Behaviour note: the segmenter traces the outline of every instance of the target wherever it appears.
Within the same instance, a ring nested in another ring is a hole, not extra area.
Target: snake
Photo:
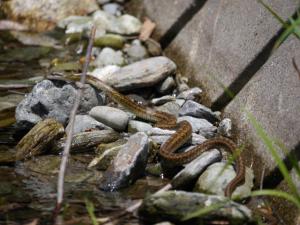
[[[160,111],[138,104],[126,96],[120,93],[112,87],[99,79],[91,75],[86,75],[86,82],[98,89],[105,92],[108,97],[115,102],[121,105],[141,119],[154,123],[154,126],[163,129],[175,129],[175,133],[171,135],[169,139],[160,146],[159,154],[164,160],[169,161],[176,165],[180,165],[188,163],[200,155],[204,152],[217,147],[225,147],[225,150],[233,155],[235,160],[235,165],[236,175],[227,185],[224,192],[226,197],[230,197],[237,186],[243,183],[245,178],[245,167],[243,159],[239,153],[238,155],[236,144],[229,138],[220,136],[211,138],[198,145],[197,145],[187,152],[176,153],[177,148],[178,149],[190,139],[192,135],[192,125],[186,120],[177,123],[177,119],[174,115]],[[80,80],[80,76],[73,74],[63,76],[65,80],[78,81]]]

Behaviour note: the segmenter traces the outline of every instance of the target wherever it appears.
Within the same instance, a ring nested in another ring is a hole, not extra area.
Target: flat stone
[[[146,49],[141,43],[139,40],[135,40],[126,48],[124,48],[124,52],[126,52],[128,56],[128,64],[130,64],[134,62],[139,61],[148,57],[148,54]]]
[[[189,122],[191,124],[193,132],[195,132],[200,134],[207,138],[214,137],[216,133],[217,129],[217,127],[213,126],[210,122],[205,119],[202,119],[189,116],[182,116],[184,117],[179,117],[177,121],[180,122],[184,120]]]
[[[152,129],[152,126],[148,123],[143,122],[135,120],[130,120],[128,124],[128,132],[134,133],[137,132],[147,132]]]
[[[186,223],[189,224],[206,224],[205,221],[210,220],[217,218],[226,218],[230,224],[247,224],[247,222],[251,221],[252,215],[251,211],[246,206],[230,201],[226,198],[220,196],[208,195],[197,193],[188,192],[182,191],[165,191],[163,192],[157,193],[145,198],[142,204],[139,209],[139,215],[143,217],[151,222],[155,222],[163,220],[169,220],[173,222],[182,222],[182,219],[189,214],[198,210],[217,204],[224,204],[224,207],[221,207],[216,210],[213,210],[206,214],[202,217],[194,218],[193,223]],[[192,222],[192,221],[188,220],[187,222]]]
[[[129,119],[129,117],[126,112],[123,111],[119,109],[107,106],[97,106],[93,108],[92,108],[90,112],[89,113],[90,116],[94,118],[98,121],[110,127],[119,131],[124,131],[128,123]]]
[[[93,129],[100,130],[107,129],[111,129],[111,128],[99,122],[90,116],[88,115],[76,115],[74,124],[73,133],[74,134],[81,132],[87,131]],[[69,128],[69,123],[68,126],[66,128],[66,132],[68,132]]]
[[[170,134],[168,135],[161,135],[153,134],[149,136],[152,140],[154,142],[158,144],[162,144],[166,142],[171,136]],[[195,145],[203,143],[207,139],[204,137],[202,135],[193,133],[192,136],[191,140],[190,140],[186,143],[189,144]],[[176,131],[172,131],[173,134]]]
[[[168,77],[157,87],[157,91],[161,94],[163,94],[170,93],[176,86],[176,85],[175,81],[173,77],[170,76]]]
[[[161,57],[154,57],[136,62],[132,64],[123,67],[119,70],[113,73],[106,76],[101,77],[100,79],[109,85],[114,87],[119,90],[130,90],[136,88],[147,87],[152,86],[160,81],[164,80],[168,76],[174,74],[176,70],[176,65],[169,59],[165,57],[159,56]]]
[[[299,75],[296,71],[292,63],[293,57],[296,61],[299,68],[300,62],[300,45],[299,40],[291,36],[279,48],[271,57],[268,61],[235,98],[225,109],[225,115],[232,118],[240,137],[241,143],[247,143],[251,150],[243,151],[244,158],[249,159],[258,155],[262,159],[253,161],[253,167],[255,171],[256,179],[260,181],[261,171],[267,169],[265,175],[268,175],[268,171],[272,170],[277,166],[274,159],[270,153],[262,140],[258,135],[252,123],[249,121],[247,113],[251,113],[265,130],[270,137],[280,140],[289,150],[293,149],[299,144],[300,128],[299,112],[300,106],[300,88]],[[282,151],[278,151],[281,157],[285,157]],[[299,189],[300,183],[297,179],[295,181]]]
[[[241,0],[243,1],[207,1],[201,9],[185,27],[181,31],[171,43],[166,50],[166,54],[172,57],[178,65],[181,65],[180,71],[189,77],[192,85],[201,85],[209,99],[213,102],[225,91],[219,84],[223,86],[228,87],[247,66],[260,52],[265,45],[274,37],[282,26],[274,16],[257,1]],[[285,20],[293,14],[299,6],[298,0],[292,0],[287,3],[282,1],[266,1],[268,5]],[[149,11],[149,16],[155,15],[156,22],[163,25],[163,22],[166,18],[161,10],[164,10],[160,3],[158,3],[152,7],[158,11],[156,12]],[[178,5],[169,4],[168,8],[168,12],[172,12],[186,7],[186,1],[178,1]],[[163,9],[159,10],[160,6]],[[170,28],[167,25],[166,29]]]
[[[107,66],[99,68],[95,68],[90,74],[91,75],[98,78],[99,79],[101,79],[101,77],[110,75],[111,74],[115,72],[120,69],[120,67],[115,65],[107,65]]]
[[[199,87],[196,87],[189,89],[181,92],[177,97],[178,99],[193,100],[200,96],[201,92],[202,94],[202,89],[199,88]]]
[[[186,187],[192,184],[198,177],[209,165],[222,159],[222,155],[217,149],[213,149],[211,150],[203,153],[189,163],[185,165],[185,168],[180,171],[172,180],[171,182],[172,186],[172,188],[176,189],[181,188],[181,189]]]
[[[198,118],[203,118],[213,123],[217,122],[219,120],[215,113],[209,108],[201,104],[191,100],[188,100],[181,108],[179,112],[179,115],[182,116],[192,116]]]
[[[175,97],[170,95],[165,95],[167,96],[163,96],[158,98],[153,98],[151,101],[152,104],[157,105],[161,105],[171,101],[175,101]]]
[[[114,191],[127,186],[133,183],[133,182],[144,174],[147,162],[149,145],[148,144],[148,137],[142,131],[131,136],[128,140],[124,147],[120,150],[110,166],[104,173],[99,185],[100,189],[108,191]]]
[[[71,84],[66,84],[61,87],[55,85],[55,83],[49,80],[43,80],[34,86],[32,90],[18,105],[16,109],[16,118],[18,126],[23,126],[27,127],[40,121],[45,118],[53,118],[60,122],[60,123],[64,124],[68,121],[69,115],[74,103],[76,94],[76,90]],[[96,92],[90,85],[86,85],[84,89],[83,96],[79,108],[78,113],[84,113],[88,112],[91,108],[97,105],[101,105],[100,98],[99,99]]]
[[[168,113],[177,117],[179,113],[180,107],[175,101],[170,101],[172,102],[168,102],[160,106],[156,107],[156,110]]]

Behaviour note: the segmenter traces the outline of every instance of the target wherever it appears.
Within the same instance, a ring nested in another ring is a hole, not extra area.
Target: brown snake
[[[159,154],[166,160],[178,165],[184,164],[193,160],[202,153],[218,146],[225,147],[226,150],[235,156],[236,162],[236,169],[237,173],[235,178],[226,186],[225,192],[225,196],[230,197],[235,188],[244,181],[245,173],[245,168],[243,160],[239,154],[235,155],[235,152],[237,148],[234,142],[227,138],[223,137],[217,137],[209,139],[186,152],[178,153],[174,152],[185,143],[192,136],[192,128],[189,122],[185,121],[177,123],[176,117],[170,114],[163,112],[154,110],[137,104],[129,98],[121,94],[111,87],[93,76],[87,75],[86,81],[94,87],[103,91],[114,101],[122,105],[138,117],[145,120],[155,123],[155,126],[164,129],[172,129],[176,128],[176,132],[160,147]],[[73,75],[68,75],[63,77],[68,80],[79,81],[81,76]]]

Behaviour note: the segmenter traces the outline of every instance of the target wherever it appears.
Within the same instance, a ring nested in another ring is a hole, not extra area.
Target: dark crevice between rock
[[[194,1],[178,18],[173,24],[160,39],[160,43],[162,48],[163,49],[167,48],[169,45],[176,37],[185,26],[202,7],[203,7],[207,0],[194,0]]]
[[[279,166],[277,166],[264,178],[263,187],[267,189],[272,189],[277,187],[284,179],[284,178],[278,167]],[[300,160],[300,141],[295,147],[295,148],[290,151],[283,160],[283,161],[285,165],[289,171],[292,170],[294,163],[298,163]]]
[[[275,34],[263,48],[259,53],[237,77],[227,88],[228,89],[224,90],[223,94],[216,99],[213,103],[211,107],[213,111],[219,111],[225,108],[243,88],[256,73],[267,61],[270,57],[273,52],[272,51],[273,47],[275,43],[285,30],[284,27],[280,27],[282,28]],[[295,20],[297,16],[297,11],[292,16]],[[233,94],[233,96],[228,94],[228,91]]]

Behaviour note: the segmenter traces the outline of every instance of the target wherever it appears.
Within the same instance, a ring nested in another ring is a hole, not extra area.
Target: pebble
[[[89,74],[101,80],[102,77],[105,76],[109,76],[113,73],[119,70],[120,68],[119,66],[113,65],[109,65],[105,66],[101,68],[96,68]]]
[[[148,54],[146,49],[141,43],[139,40],[134,40],[128,47],[124,48],[124,52],[128,55],[128,64],[130,64],[134,62],[139,61],[148,57]]]
[[[218,121],[219,120],[217,116],[213,113],[211,109],[203,105],[191,100],[189,100],[185,102],[185,103],[181,108],[179,112],[179,115],[182,116],[192,116],[198,118],[203,118],[207,120],[212,123],[214,123]]]
[[[132,133],[139,132],[147,132],[151,130],[152,128],[152,126],[148,123],[135,120],[130,120],[128,124],[128,132]]]
[[[123,9],[124,8],[120,5],[116,3],[109,3],[102,6],[103,11],[104,11],[112,15],[117,16],[121,16],[121,12]]]
[[[180,171],[172,180],[171,182],[172,186],[172,188],[179,189],[185,188],[190,186],[190,185],[194,183],[201,173],[211,164],[221,160],[222,156],[220,152],[216,149],[212,149],[203,153],[189,163],[185,165],[185,168]]]
[[[176,99],[175,97],[170,95],[165,95],[167,96],[163,96],[158,98],[153,98],[151,101],[152,104],[157,106],[160,105],[164,104],[171,101],[175,101]]]
[[[142,60],[123,67],[117,71],[111,74],[106,76],[102,76],[100,79],[109,85],[114,87],[119,90],[123,91],[128,90],[139,88],[152,86],[161,81],[170,75],[174,74],[176,70],[176,66],[175,63],[166,57],[154,57]]]
[[[182,99],[189,100],[193,100],[202,93],[202,89],[199,88],[199,87],[196,87],[189,89],[182,92],[177,96],[177,98]]]
[[[107,106],[97,106],[93,108],[90,110],[89,115],[98,121],[118,131],[125,131],[127,125],[129,120],[129,117],[126,112],[123,111],[119,109]]]
[[[81,132],[87,131],[93,129],[103,130],[104,129],[111,129],[111,128],[99,122],[90,116],[88,115],[76,115],[74,124],[73,133],[74,134]],[[69,128],[69,124],[66,128],[66,132],[68,132]]]
[[[175,88],[176,84],[174,78],[171,76],[167,77],[157,88],[157,91],[161,94],[165,94],[172,91]]]
[[[168,102],[160,106],[156,107],[156,110],[168,113],[177,117],[179,113],[180,107],[175,101],[171,101],[173,102]]]
[[[112,163],[103,175],[99,184],[99,188],[106,191],[115,191],[120,189],[126,187],[134,182],[140,177],[144,174],[147,162],[149,146],[148,141],[147,135],[142,132],[138,132],[130,137],[124,147],[120,149],[117,155],[114,159]]]
[[[94,62],[93,60],[93,65],[97,67],[102,67],[110,65],[123,66],[125,63],[125,59],[124,59],[122,51],[119,50],[115,51],[114,49],[107,47],[105,47],[100,53],[95,60]]]
[[[227,118],[224,118],[219,124],[217,133],[223,136],[230,137],[231,137],[232,133],[232,123],[231,119]]]
[[[192,135],[192,139],[186,142],[189,144],[196,145],[197,145],[202,143],[207,140],[206,138],[201,135],[193,133]],[[171,135],[150,135],[148,134],[153,142],[157,143],[158,144],[162,144],[168,140],[166,139],[169,139]],[[173,133],[176,131],[170,131]]]
[[[149,222],[156,222],[164,220],[169,220],[175,223],[182,223],[182,219],[186,217],[187,215],[202,209],[206,207],[220,204],[224,204],[224,207],[220,207],[205,214],[205,217],[199,217],[195,219],[185,221],[185,224],[206,224],[205,221],[211,221],[217,218],[223,218],[225,217],[229,224],[245,224],[252,220],[252,213],[250,209],[243,205],[231,201],[226,198],[221,196],[217,196],[175,190],[173,191],[165,191],[154,194],[147,197],[143,200],[143,202],[138,211],[139,215],[145,219]]]
[[[34,124],[45,118],[53,118],[63,124],[66,124],[69,118],[69,115],[74,103],[76,94],[76,90],[71,84],[66,84],[61,87],[55,85],[53,81],[47,80],[43,80],[34,86],[32,90],[18,105],[16,109],[16,116],[17,126],[25,128],[30,127]],[[94,88],[89,85],[85,85],[83,96],[84,96],[80,102],[78,113],[82,114],[87,112],[93,107],[97,105],[101,105],[100,98],[97,94]]]
[[[224,196],[224,191],[226,187],[229,183],[236,175],[236,173],[232,165],[227,165],[226,162],[218,162],[209,166],[203,173],[199,178],[195,186],[194,190],[198,192],[202,192]],[[251,189],[253,186],[253,176],[254,178],[253,172],[249,169],[247,169],[246,176],[246,182],[238,188],[233,192],[232,197],[237,197],[242,198],[249,197],[251,193]]]
[[[214,126],[209,122],[205,119],[196,118],[189,116],[182,116],[184,117],[179,117],[177,121],[179,122],[185,120],[189,122],[191,124],[193,132],[198,133],[202,135],[207,138],[210,138],[215,136],[217,129],[218,128]]]

